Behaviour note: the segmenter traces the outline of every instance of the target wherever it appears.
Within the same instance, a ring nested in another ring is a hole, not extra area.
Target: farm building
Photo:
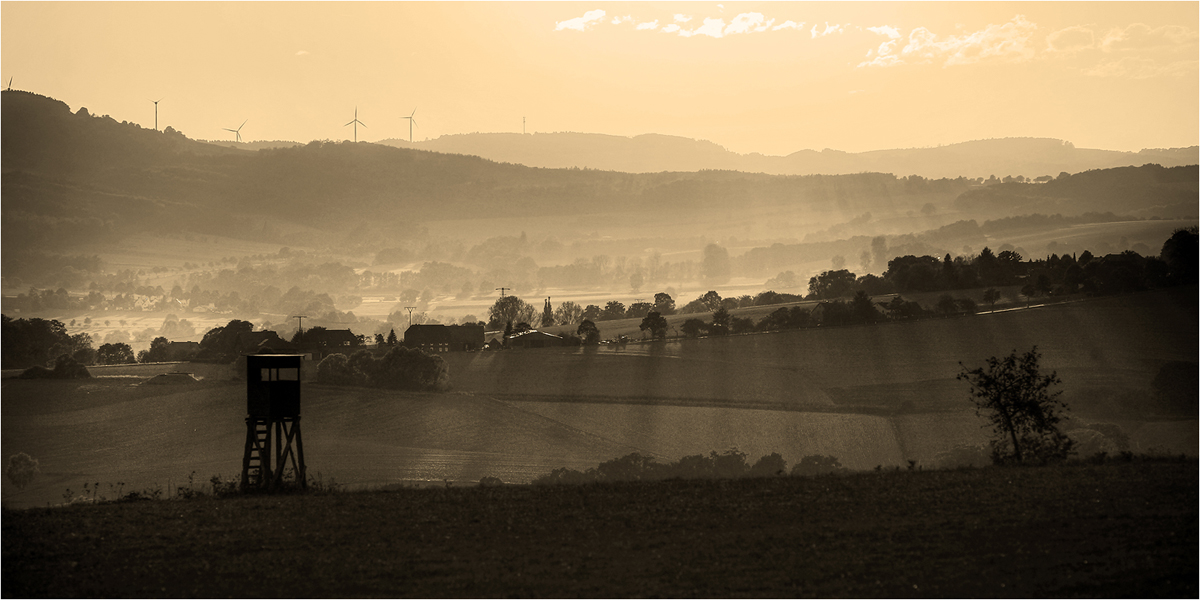
[[[302,333],[300,344],[304,352],[312,352],[314,359],[322,358],[330,354],[343,353],[348,355],[362,346],[362,340],[349,329],[335,330],[330,330],[319,327],[315,327]]]
[[[509,346],[513,348],[523,348],[527,349],[562,346],[565,345],[564,339],[559,336],[535,330],[530,330],[512,335],[508,339]]]
[[[472,351],[480,349],[484,344],[485,327],[478,325],[455,325],[428,324],[410,326],[404,333],[404,345],[411,348],[416,348],[430,352]]]
[[[275,331],[253,331],[239,333],[236,347],[238,352],[244,354],[257,353],[263,349],[282,350],[294,350],[295,346],[279,337]]]

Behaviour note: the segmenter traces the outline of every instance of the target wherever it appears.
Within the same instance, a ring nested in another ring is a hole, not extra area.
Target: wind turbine
[[[223,130],[235,133],[236,138],[236,142],[241,142],[240,134],[240,130],[245,124],[249,120],[247,119],[236,129],[223,128]]]
[[[158,104],[161,100],[162,98],[158,99],[160,100],[149,100],[154,103],[155,107],[155,129],[157,132],[158,128],[157,124],[158,110]]]
[[[365,128],[367,126],[357,119],[357,108],[356,106],[353,120],[345,125],[346,126],[354,125],[354,141],[357,142],[357,126],[361,125]]]
[[[11,91],[11,87],[13,79],[14,78],[10,76],[10,80],[9,81],[6,89],[7,91]]]
[[[410,116],[401,117],[410,121],[410,145],[413,140],[413,134],[412,130],[415,123],[415,117],[414,119],[415,111],[415,107]]]

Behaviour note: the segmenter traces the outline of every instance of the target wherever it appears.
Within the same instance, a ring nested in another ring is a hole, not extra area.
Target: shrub
[[[706,323],[699,319],[693,318],[688,319],[682,324],[681,329],[686,337],[697,337],[702,333],[706,333],[709,327]]]
[[[744,476],[750,468],[746,460],[747,454],[739,450],[735,447],[730,449],[719,455],[714,451],[710,452],[710,457],[713,467],[713,474],[719,478],[736,478]]]
[[[604,481],[637,481],[645,479],[655,479],[654,475],[657,467],[655,460],[652,456],[639,454],[635,452],[623,457],[601,463],[596,469],[597,479]]]
[[[448,366],[440,356],[419,350],[396,346],[376,360],[369,351],[359,351],[348,357],[342,354],[330,354],[317,367],[318,381],[336,385],[357,385],[406,390],[426,390],[445,391],[450,385]]]
[[[18,377],[22,379],[57,379],[90,378],[91,376],[88,370],[74,358],[66,354],[61,354],[55,361],[54,369],[50,369],[40,366],[35,366],[25,370]]]
[[[348,357],[343,354],[332,354],[325,357],[317,366],[317,380],[322,383],[337,385],[365,385],[365,375],[351,366]]]
[[[980,467],[991,464],[992,460],[989,447],[984,445],[958,445],[946,451],[938,453],[935,457],[933,463],[935,468],[944,469],[973,466]]]
[[[840,464],[840,460],[833,456],[817,455],[810,455],[802,458],[792,469],[791,474],[795,476],[812,476],[846,472],[848,470]]]
[[[10,456],[5,469],[5,474],[12,483],[19,489],[23,489],[32,482],[39,473],[39,462],[24,452]]]
[[[481,487],[494,487],[503,486],[504,482],[500,479],[496,477],[492,476],[486,476],[481,478],[478,484]]]
[[[573,469],[563,467],[556,469],[545,475],[539,476],[531,482],[535,485],[551,485],[574,484],[582,484],[590,481],[594,481],[594,478],[590,479],[583,473]]]
[[[773,453],[762,457],[750,468],[748,475],[754,477],[768,477],[786,474],[786,462],[780,454]]]

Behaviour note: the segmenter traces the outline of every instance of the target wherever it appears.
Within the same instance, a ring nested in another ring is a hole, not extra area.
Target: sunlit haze
[[[781,155],[804,149],[868,150],[933,146],[977,139],[1026,136],[1060,138],[1081,147],[1119,150],[1197,145],[1197,3],[1038,2],[934,3],[161,3],[4,2],[2,82],[122,120],[154,127],[154,100],[160,99],[158,121],[197,139],[227,139],[243,121],[242,140],[351,140],[355,110],[361,123],[358,140],[408,139],[410,114],[415,111],[414,141],[470,132],[521,132],[555,132],[570,131],[628,136],[657,133],[714,141],[732,151]]]

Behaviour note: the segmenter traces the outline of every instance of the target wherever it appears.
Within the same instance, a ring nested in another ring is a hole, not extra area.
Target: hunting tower
[[[241,484],[243,491],[251,487],[272,489],[283,483],[284,470],[290,459],[297,481],[302,487],[306,487],[306,473],[300,424],[301,375],[303,355],[280,354],[247,355],[247,427]]]

